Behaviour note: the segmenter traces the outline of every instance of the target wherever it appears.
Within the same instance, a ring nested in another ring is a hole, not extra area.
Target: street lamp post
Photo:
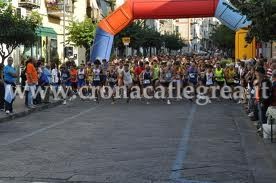
[[[65,51],[65,45],[66,47],[65,40],[65,33],[66,35],[65,28],[65,22],[66,12],[65,1],[67,0],[63,0],[63,61],[65,61],[66,54]]]

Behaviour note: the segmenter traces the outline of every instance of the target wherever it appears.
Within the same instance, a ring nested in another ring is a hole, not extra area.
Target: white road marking
[[[84,111],[79,113],[79,114],[66,118],[63,120],[59,122],[55,123],[43,128],[33,131],[33,132],[18,138],[11,140],[4,144],[0,144],[0,148],[2,146],[7,146],[18,142],[26,139],[35,135],[43,132],[50,129],[55,127],[66,123],[83,115],[89,113],[97,108],[98,108],[104,105],[103,103],[102,105],[100,105],[96,106]]]

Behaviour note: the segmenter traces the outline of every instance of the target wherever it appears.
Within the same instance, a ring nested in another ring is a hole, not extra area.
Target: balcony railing
[[[56,17],[60,17],[59,18],[64,16],[64,12],[67,17],[69,15],[67,14],[73,13],[73,4],[68,1],[65,0],[65,4],[63,0],[46,0],[46,4],[47,10],[48,15]],[[65,5],[65,8],[64,7]],[[65,13],[64,11],[65,10]]]
[[[18,6],[23,8],[30,9],[39,8],[40,6],[40,0],[19,0],[18,5]]]

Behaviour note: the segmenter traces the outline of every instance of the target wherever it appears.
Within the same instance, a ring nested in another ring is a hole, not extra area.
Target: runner
[[[152,70],[153,78],[152,84],[154,88],[154,91],[157,86],[159,82],[160,72],[160,67],[159,67],[157,59],[154,59],[153,62]]]
[[[107,72],[109,65],[109,64],[106,59],[103,59],[102,63],[103,62],[101,66],[101,74],[100,72],[101,80],[101,86],[105,86],[107,83]]]
[[[109,86],[113,89],[112,99],[112,103],[110,104],[114,104],[115,102],[114,96],[116,91],[115,88],[117,84],[118,81],[117,80],[118,76],[117,78],[117,73],[115,72],[114,65],[110,65],[109,68],[109,70],[107,72],[107,82]]]
[[[188,85],[194,88],[194,93],[192,94],[196,96],[196,88],[198,85],[198,79],[199,79],[198,75],[198,71],[196,67],[196,63],[194,62],[192,62],[190,68],[189,67],[187,75],[188,77]],[[192,101],[192,99],[189,100]],[[200,97],[202,96],[197,96]]]
[[[77,87],[78,77],[78,72],[75,64],[73,64],[70,68],[70,79],[73,95],[75,94],[75,95],[77,94],[77,90],[78,86]],[[72,100],[72,98],[69,99]]]
[[[85,77],[86,86],[88,86],[88,87],[92,86],[93,78],[93,68],[91,63],[88,63],[86,68],[85,71],[86,69],[85,74],[86,74]],[[88,91],[88,96],[91,96],[92,94],[91,88],[89,88]]]
[[[190,65],[192,66],[188,69],[188,81],[190,85],[196,87],[198,83],[198,71],[196,67],[196,65],[194,62]]]
[[[234,64],[230,64],[225,70],[224,75],[225,75],[226,85],[230,87],[231,87],[232,93],[230,93],[230,99],[231,101],[233,97],[232,97],[235,84],[235,78],[236,72],[234,66]]]
[[[210,66],[212,65],[208,66],[205,78],[206,78],[206,86],[208,87],[209,103],[211,103],[211,98],[210,100],[211,96],[212,98],[211,87],[214,86],[214,74],[212,70],[212,66]]]
[[[134,73],[134,83],[140,87],[142,89],[143,84],[141,84],[141,82],[140,78],[141,80],[140,76],[144,69],[144,63],[141,61],[140,60],[139,66],[135,68]]]
[[[100,66],[101,64],[100,60],[96,60],[94,63],[95,67],[93,70],[93,86],[96,87],[96,99],[94,101],[98,103],[99,103],[100,90],[101,84],[101,76],[102,70]]]
[[[174,73],[172,65],[170,62],[168,62],[166,67],[163,68],[160,74],[160,83],[165,89],[167,100],[167,104],[170,105],[171,103],[171,102],[168,97],[169,93],[169,89],[168,91],[169,86],[173,79],[173,73]]]
[[[80,68],[78,70],[78,89],[79,89],[84,86],[85,86],[85,78],[86,74],[85,71],[84,64],[81,64]]]
[[[124,63],[123,65],[124,61],[122,59],[119,63],[119,65],[116,69],[118,80],[118,86],[123,86],[122,76],[124,69]]]
[[[152,86],[152,74],[151,69],[149,65],[147,65],[146,68],[141,74],[142,78],[141,76],[141,80],[143,87],[143,89],[148,87]],[[145,92],[150,93],[148,92],[152,93],[152,90],[147,89],[147,91]],[[151,104],[150,103],[146,98],[147,102],[147,104]]]
[[[63,89],[63,91],[65,91],[66,92],[67,90],[67,96],[70,97],[71,95],[71,88],[70,88],[71,86],[70,73],[66,66],[67,65],[62,65],[61,68],[61,85]],[[66,98],[64,98],[63,104],[66,105]]]
[[[222,69],[220,64],[218,62],[216,65],[215,73],[215,77],[216,85],[219,86],[219,90],[216,91],[218,98],[218,100],[220,100],[220,96],[218,95],[220,95],[220,91],[223,87],[225,82],[224,74],[224,70]]]
[[[121,77],[124,85],[127,89],[127,103],[129,103],[130,99],[131,88],[133,85],[133,81],[129,67],[129,64],[125,64],[124,67],[124,71],[123,69],[122,75]]]

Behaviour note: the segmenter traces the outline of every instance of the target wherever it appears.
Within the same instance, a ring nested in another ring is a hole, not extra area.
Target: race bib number
[[[68,76],[65,72],[62,76],[64,78],[68,78]]]
[[[114,83],[115,81],[115,79],[113,78],[109,78],[109,82],[110,82]]]
[[[144,84],[150,84],[150,80],[144,80]]]
[[[100,76],[96,75],[98,76],[95,76],[94,80],[96,81],[100,81]]]
[[[84,79],[84,75],[79,75],[79,79]]]
[[[253,88],[251,91],[252,96],[253,95],[255,94],[255,90]]]
[[[190,73],[189,76],[191,79],[195,79],[196,77],[197,76],[193,73]]]

